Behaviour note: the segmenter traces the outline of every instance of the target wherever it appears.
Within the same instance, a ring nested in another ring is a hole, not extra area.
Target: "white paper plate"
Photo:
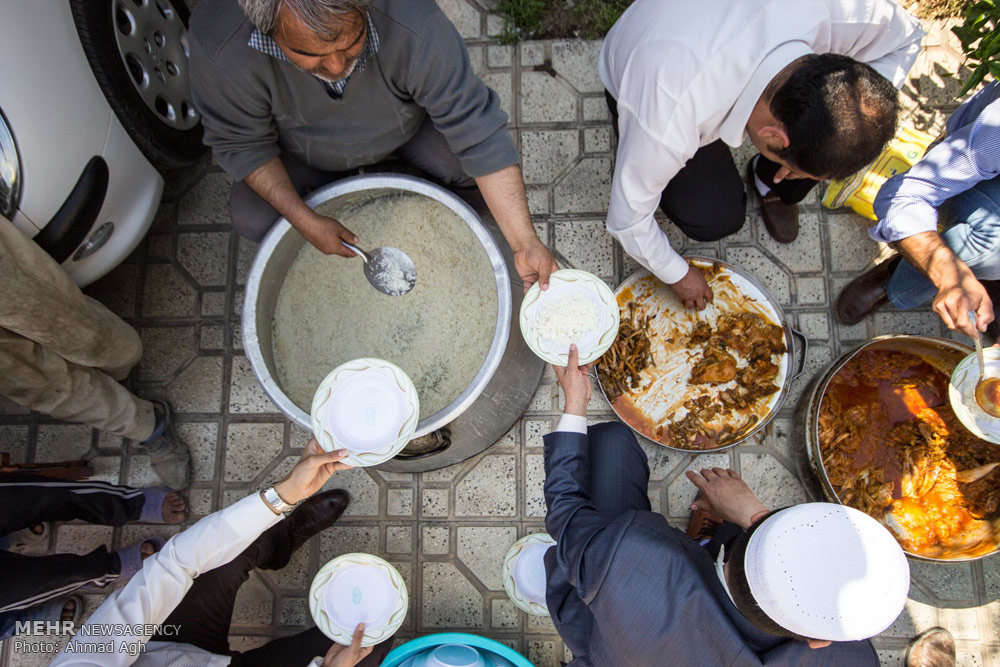
[[[552,273],[548,289],[542,291],[537,282],[529,289],[522,303],[519,316],[519,323],[523,338],[531,350],[546,362],[561,366],[567,366],[569,345],[564,345],[542,337],[536,327],[537,316],[559,299],[572,295],[580,295],[592,303],[598,315],[597,324],[579,340],[575,342],[579,350],[579,364],[586,364],[596,360],[612,345],[617,335],[619,323],[619,308],[613,292],[600,278],[588,272],[572,269],[562,269]]]
[[[348,449],[344,462],[360,467],[377,465],[393,457],[406,446],[415,430],[419,419],[419,401],[416,389],[409,377],[394,364],[380,359],[362,358],[345,363],[333,370],[321,383],[314,396],[311,409],[311,422],[313,433],[324,450]]]
[[[952,373],[949,388],[949,400],[955,414],[966,428],[976,436],[990,442],[1000,444],[1000,419],[985,413],[978,405],[975,398],[975,389],[980,376],[977,355],[972,353],[960,361]],[[987,377],[1000,376],[1000,348],[988,347],[983,350],[987,373]]]
[[[535,533],[523,537],[514,544],[504,557],[501,572],[505,591],[517,607],[532,615],[545,616],[549,615],[545,601],[545,575],[543,558],[546,551],[557,542],[546,533]]]
[[[309,593],[309,608],[317,627],[332,640],[343,645],[350,645],[355,628],[359,622],[365,622],[366,626],[361,646],[370,646],[386,640],[396,632],[404,620],[408,607],[408,592],[398,571],[386,561],[373,555],[361,553],[352,553],[337,557],[322,567],[314,578]]]

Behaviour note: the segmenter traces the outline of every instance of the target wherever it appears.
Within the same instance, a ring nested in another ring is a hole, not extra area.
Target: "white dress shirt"
[[[230,664],[230,657],[213,654],[188,644],[165,642],[149,642],[150,633],[104,634],[100,628],[109,624],[129,625],[162,624],[181,601],[198,575],[232,561],[266,530],[281,520],[264,502],[257,492],[224,509],[207,516],[169,540],[160,551],[144,560],[142,569],[123,587],[109,596],[78,631],[51,665],[91,665],[103,667],[134,665],[145,667],[215,667]],[[116,651],[99,653],[90,647],[95,644],[104,645],[114,641]],[[145,645],[144,653],[134,650],[137,645]]]
[[[699,148],[720,139],[733,148],[741,145],[748,117],[769,82],[790,62],[809,53],[839,53],[867,63],[900,88],[919,51],[923,32],[918,21],[890,0],[636,0],[609,31],[598,57],[598,72],[604,85],[618,103],[620,137],[606,227],[628,253],[665,283],[674,284],[686,275],[688,264],[672,247],[653,217],[663,189]]]

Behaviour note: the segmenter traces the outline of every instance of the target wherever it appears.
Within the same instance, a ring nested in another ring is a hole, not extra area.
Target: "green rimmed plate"
[[[311,424],[313,433],[324,450],[348,449],[344,462],[359,467],[375,466],[393,457],[406,446],[415,431],[419,418],[419,401],[416,388],[405,372],[390,362],[373,358],[361,358],[342,364],[328,374],[315,393],[311,408]]]
[[[563,269],[552,273],[547,290],[541,290],[537,282],[530,288],[525,296],[520,309],[519,322],[523,338],[531,350],[546,362],[560,366],[567,366],[569,343],[563,344],[542,335],[537,324],[539,315],[562,299],[573,296],[581,296],[592,304],[597,316],[596,322],[575,342],[579,350],[579,364],[586,364],[595,361],[611,346],[617,336],[619,323],[619,307],[613,292],[601,279],[591,273],[574,269]]]
[[[335,643],[350,646],[357,622],[365,621],[366,625],[361,647],[365,647],[380,643],[390,638],[400,627],[406,615],[409,601],[406,587],[399,573],[391,564],[376,556],[364,553],[350,553],[335,558],[322,567],[314,578],[310,588],[308,601],[311,614],[318,628]]]
[[[544,565],[542,561],[545,551],[557,543],[548,533],[536,533],[527,535],[517,540],[504,557],[501,572],[504,588],[513,603],[519,608],[529,614],[540,616],[549,616],[545,601],[545,582]]]

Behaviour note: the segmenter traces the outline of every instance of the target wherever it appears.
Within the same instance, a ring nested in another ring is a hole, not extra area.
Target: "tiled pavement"
[[[526,617],[506,598],[499,575],[501,557],[518,537],[544,529],[542,435],[553,427],[561,408],[554,377],[549,370],[522,420],[492,448],[462,464],[419,475],[360,470],[337,473],[332,484],[349,489],[354,499],[343,520],[299,551],[284,571],[254,573],[239,595],[233,626],[233,648],[249,648],[310,623],[305,598],[312,574],[329,558],[349,550],[382,554],[400,570],[410,590],[411,607],[399,637],[457,629],[494,637],[525,653],[537,666],[553,666],[568,657],[548,618]],[[181,432],[193,448],[195,468],[190,497],[193,519],[225,506],[288,471],[309,435],[289,423],[259,389],[241,349],[240,320],[243,284],[255,247],[232,234],[225,211],[230,179],[215,166],[172,177],[150,236],[130,259],[88,291],[139,329],[147,350],[131,381],[138,394],[167,396],[176,408]],[[807,200],[799,239],[779,246],[766,235],[753,209],[743,231],[721,243],[693,244],[667,225],[673,244],[687,253],[721,257],[751,270],[772,291],[790,318],[810,339],[809,358],[780,415],[756,441],[720,454],[692,457],[644,442],[652,470],[650,499],[676,526],[684,525],[694,489],[682,474],[687,468],[721,464],[738,469],[767,504],[786,505],[820,497],[805,457],[800,399],[813,378],[844,352],[875,335],[894,333],[948,334],[932,312],[879,313],[856,327],[842,327],[831,319],[830,304],[842,285],[878,253],[860,217],[819,209],[817,195]],[[515,48],[494,43],[501,22],[469,0],[438,0],[468,41],[475,69],[500,93],[522,152],[530,203],[540,235],[576,265],[616,283],[635,268],[602,228],[611,176],[613,139],[600,83],[594,71],[595,41],[527,42]],[[937,565],[911,561],[913,583],[904,614],[876,643],[886,665],[899,664],[908,637],[936,623],[949,627],[958,639],[961,665],[1000,665],[1000,556],[968,564]],[[52,461],[82,456],[90,449],[100,478],[140,486],[156,482],[147,458],[115,438],[25,412],[0,402],[0,443],[19,460]],[[934,35],[905,91],[911,121],[925,128],[940,126],[956,84],[939,74],[940,63],[953,69],[960,61],[948,41]],[[66,524],[58,528],[48,548],[81,553],[105,542],[118,546],[148,534],[170,535],[177,529],[132,525],[122,529]],[[7,641],[0,660],[3,666],[46,664],[50,656],[15,654]],[[594,420],[609,418],[607,403],[595,396],[590,409]],[[87,608],[97,607],[103,597],[90,594]]]

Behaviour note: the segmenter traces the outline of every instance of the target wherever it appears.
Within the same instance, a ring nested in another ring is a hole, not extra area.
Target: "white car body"
[[[67,3],[60,0],[0,0],[0,62],[4,63],[0,81],[0,108],[7,120],[21,158],[21,199],[11,222],[31,238],[40,232],[58,211],[78,181],[85,166],[95,155],[104,159],[109,171],[108,188],[98,216],[87,236],[110,220],[115,229],[103,247],[79,261],[69,257],[62,265],[78,285],[90,284],[111,270],[136,248],[150,226],[159,204],[163,187],[163,178],[137,148],[113,112],[94,77],[82,47]]]

